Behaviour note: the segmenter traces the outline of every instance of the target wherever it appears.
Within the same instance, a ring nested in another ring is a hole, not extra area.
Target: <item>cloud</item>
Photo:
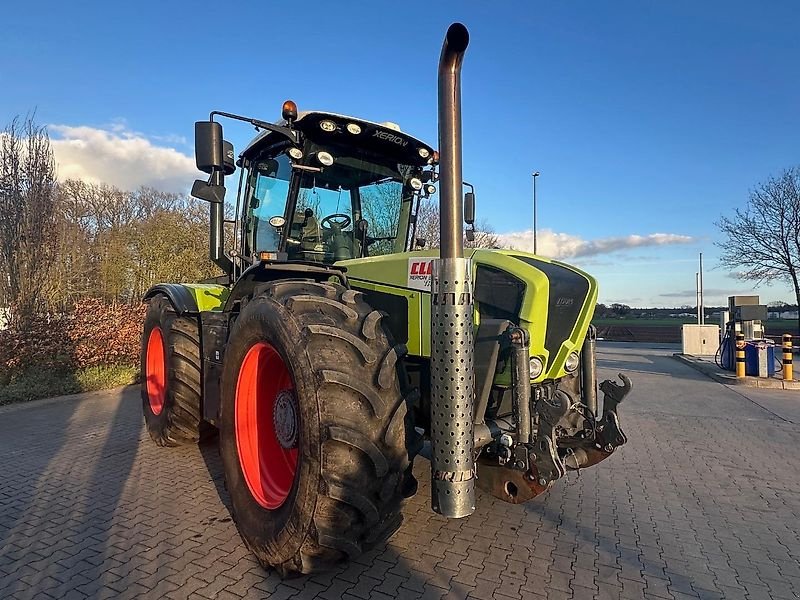
[[[692,243],[695,239],[686,235],[663,233],[656,233],[645,235],[634,235],[586,240],[578,236],[565,233],[560,233],[545,229],[537,232],[537,249],[539,254],[552,258],[571,258],[601,255],[636,247],[657,246]],[[502,246],[525,251],[532,251],[532,230],[498,234]]]
[[[114,123],[105,129],[82,126],[48,125],[52,137],[51,144],[58,167],[58,177],[62,180],[73,178],[96,183],[104,182],[128,190],[148,186],[167,191],[183,192],[187,190],[194,178],[199,175],[192,157],[170,147],[156,144],[149,138],[140,133],[131,131],[123,121]],[[166,136],[153,140],[174,141],[178,139]]]
[[[741,293],[741,289],[728,289],[704,288],[704,294],[706,297],[711,296],[715,296],[720,297],[739,294]],[[660,297],[669,298],[680,298],[689,297],[694,298],[696,295],[696,289],[688,290],[663,293],[659,294]]]

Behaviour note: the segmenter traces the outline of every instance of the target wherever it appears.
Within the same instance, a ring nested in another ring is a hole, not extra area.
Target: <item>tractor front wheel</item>
[[[141,392],[145,422],[151,438],[160,446],[173,446],[201,441],[213,435],[213,426],[201,420],[201,362],[199,325],[195,320],[177,316],[168,299],[162,295],[150,300],[146,314],[142,341],[141,368],[142,377]]]
[[[402,366],[403,345],[394,345],[381,323],[382,314],[371,309],[361,294],[338,285],[305,281],[281,281],[269,284],[244,306],[231,332],[222,381],[222,408],[220,426],[220,448],[234,519],[244,541],[263,565],[276,568],[282,575],[314,572],[351,558],[388,538],[399,527],[409,459],[406,443],[405,373]]]

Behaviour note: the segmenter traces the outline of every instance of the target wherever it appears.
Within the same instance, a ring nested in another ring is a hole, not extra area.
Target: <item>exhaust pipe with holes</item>
[[[448,29],[441,53],[438,75],[439,147],[440,157],[440,258],[433,261],[431,300],[431,428],[432,509],[446,517],[459,518],[470,515],[475,509],[475,475],[473,405],[474,401],[473,344],[473,306],[471,261],[463,256],[463,220],[460,78],[461,66],[469,38],[466,26],[455,22]]]

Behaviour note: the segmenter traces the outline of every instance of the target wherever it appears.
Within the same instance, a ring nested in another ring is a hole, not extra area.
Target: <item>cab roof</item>
[[[433,155],[433,148],[420,140],[400,130],[399,126],[390,122],[379,123],[335,113],[318,111],[301,111],[293,124],[293,128],[299,131],[307,138],[316,143],[334,143],[352,145],[357,142],[377,152],[402,156],[411,163],[421,165],[428,164],[428,157]],[[257,135],[239,155],[247,159],[267,145],[281,135],[264,129]],[[330,132],[322,130],[319,124],[325,121],[331,121],[336,125],[336,129]],[[357,125],[361,131],[357,134],[350,133],[347,126],[352,124]],[[281,126],[287,126],[285,119],[274,124]],[[420,149],[426,149],[428,154],[424,157],[420,155]]]

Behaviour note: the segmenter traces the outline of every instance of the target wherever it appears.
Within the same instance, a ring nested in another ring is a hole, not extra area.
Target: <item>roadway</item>
[[[800,442],[800,392],[727,387],[670,358],[674,347],[604,343],[599,348],[599,371],[604,378],[623,370],[634,380],[634,390],[620,409],[630,443],[605,462],[562,480],[546,495],[526,505],[513,506],[479,493],[477,512],[467,519],[447,521],[429,511],[428,462],[417,461],[420,492],[406,505],[404,525],[388,544],[331,573],[285,581],[259,567],[241,542],[229,515],[216,446],[157,449],[144,432],[137,389],[127,388],[0,408],[0,598],[178,598],[236,600],[240,598],[484,598],[800,598],[800,467],[794,454]]]

